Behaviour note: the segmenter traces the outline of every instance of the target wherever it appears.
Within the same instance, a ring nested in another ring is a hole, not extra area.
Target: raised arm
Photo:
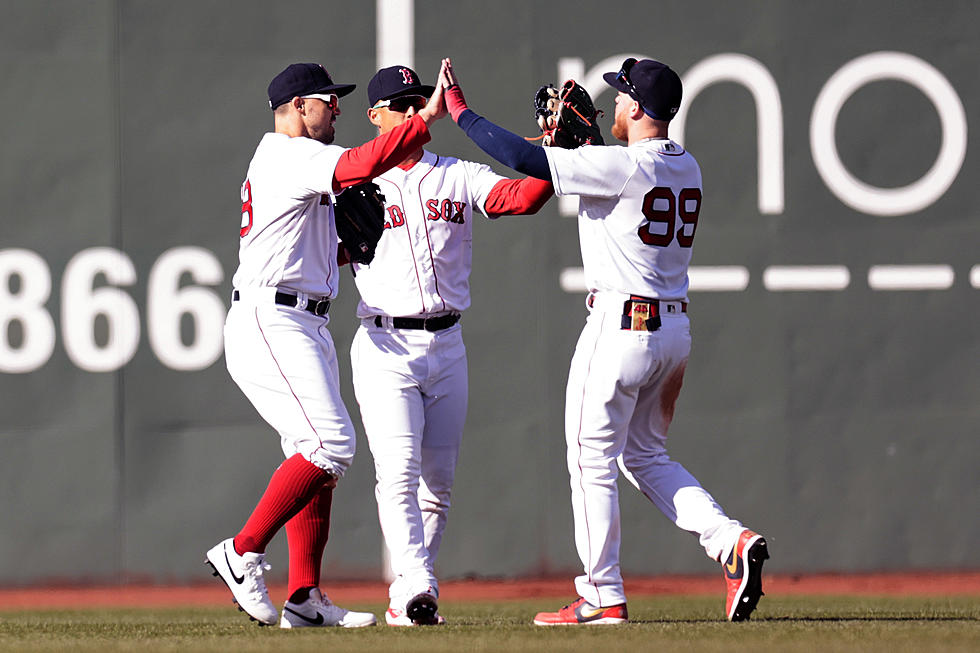
[[[552,181],[546,154],[542,148],[529,142],[522,137],[500,127],[472,111],[467,106],[450,60],[444,58],[439,76],[440,86],[445,86],[446,105],[452,118],[481,149],[496,160],[521,173],[546,181]]]
[[[435,89],[427,104],[412,118],[396,128],[362,145],[345,151],[341,156],[335,169],[333,184],[334,191],[339,191],[344,188],[369,181],[397,165],[409,155],[421,147],[430,140],[429,125],[446,116],[448,112],[445,104],[444,89],[440,83]]]

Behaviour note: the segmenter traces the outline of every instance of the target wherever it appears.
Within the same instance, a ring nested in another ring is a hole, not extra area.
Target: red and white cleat
[[[627,607],[625,603],[608,607],[599,607],[591,605],[583,597],[562,608],[557,612],[539,612],[534,619],[534,624],[541,626],[574,625],[607,625],[622,624],[628,621]]]
[[[726,612],[728,620],[735,622],[749,620],[751,614],[757,606],[760,597],[764,594],[762,590],[762,567],[765,560],[769,558],[766,540],[760,535],[746,528],[740,535],[727,561],[722,564],[728,588],[727,595]]]

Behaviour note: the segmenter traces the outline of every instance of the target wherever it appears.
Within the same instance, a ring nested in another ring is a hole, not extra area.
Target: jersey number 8
[[[702,193],[699,188],[683,188],[676,198],[670,187],[656,187],[644,196],[642,211],[648,222],[640,226],[637,232],[639,237],[645,244],[660,247],[666,247],[672,243],[676,232],[678,246],[685,248],[692,247],[701,205]],[[657,229],[655,234],[650,228],[652,223],[665,224],[666,230]],[[676,221],[679,216],[682,224],[675,232]],[[685,233],[687,225],[691,225],[689,232]]]
[[[252,195],[251,190],[250,181],[246,179],[241,188],[242,210],[242,217],[240,229],[240,237],[244,238],[251,230],[253,222]]]

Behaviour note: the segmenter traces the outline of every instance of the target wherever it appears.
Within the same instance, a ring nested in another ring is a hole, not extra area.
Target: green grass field
[[[601,653],[648,651],[738,651],[863,652],[980,651],[980,601],[977,597],[921,598],[815,597],[764,598],[751,623],[731,624],[721,620],[718,598],[690,597],[635,599],[630,602],[631,624],[620,626],[541,628],[529,624],[534,612],[559,607],[549,600],[446,604],[441,611],[449,621],[447,626],[423,628],[310,629],[292,630],[258,627],[231,606],[225,608],[40,611],[0,611],[0,651],[180,651],[229,651],[406,652],[540,651],[544,652],[587,651]],[[381,603],[346,606],[383,614]]]

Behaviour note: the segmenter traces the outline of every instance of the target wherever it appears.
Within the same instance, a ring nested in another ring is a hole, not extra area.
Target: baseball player
[[[587,285],[589,314],[572,359],[567,386],[565,427],[576,545],[585,572],[574,580],[579,599],[557,611],[538,613],[535,625],[624,624],[629,619],[619,562],[620,534],[616,467],[677,526],[697,535],[708,556],[722,564],[727,582],[727,618],[733,622],[748,619],[762,594],[762,563],[768,556],[766,540],[726,514],[690,473],[666,454],[666,437],[690,352],[687,273],[702,200],[701,172],[693,156],[668,138],[668,124],[680,106],[682,87],[677,73],[658,61],[627,59],[618,73],[606,73],[603,80],[618,91],[611,134],[627,146],[586,145],[577,149],[539,148],[468,110],[448,59],[439,71],[451,116],[491,156],[525,174],[553,182],[557,195],[578,195],[580,243]]]
[[[444,621],[437,611],[438,582],[433,570],[446,522],[467,406],[467,366],[460,317],[470,304],[469,279],[472,255],[473,217],[478,212],[492,219],[505,214],[535,214],[553,194],[551,183],[531,178],[511,180],[496,174],[485,165],[434,154],[419,147],[393,168],[374,178],[386,199],[387,219],[374,260],[368,265],[355,264],[355,281],[361,296],[356,315],[362,320],[351,347],[354,388],[376,469],[379,517],[395,578],[389,589],[390,603],[385,622],[392,626],[433,625]],[[435,89],[421,83],[415,71],[406,66],[391,66],[378,71],[368,84],[368,118],[383,136],[413,120]]]
[[[354,456],[355,434],[340,394],[336,352],[327,326],[329,305],[338,292],[337,238],[331,198],[347,187],[373,179],[429,141],[428,125],[446,114],[441,91],[434,92],[430,101],[400,127],[355,149],[333,145],[335,121],[340,114],[339,98],[354,90],[354,84],[334,84],[326,70],[316,63],[291,64],[272,80],[267,90],[276,130],[261,138],[242,188],[242,219],[240,231],[240,265],[233,279],[233,299],[224,330],[226,359],[229,373],[262,417],[278,432],[286,459],[275,471],[264,494],[239,534],[221,542],[207,552],[206,561],[231,590],[241,610],[261,624],[274,625],[280,616],[264,584],[265,548],[277,531],[286,526],[289,552],[289,596],[282,611],[281,627],[331,626],[358,627],[376,624],[375,615],[348,611],[332,604],[319,588],[320,565],[327,538],[333,490]]]

